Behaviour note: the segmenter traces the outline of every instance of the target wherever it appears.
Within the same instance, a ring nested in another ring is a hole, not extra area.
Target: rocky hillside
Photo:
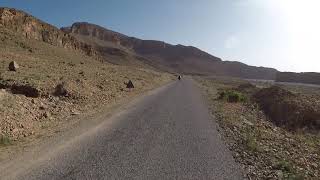
[[[0,8],[0,26],[23,36],[28,39],[32,39],[45,42],[55,46],[76,50],[86,55],[93,56],[99,59],[102,59],[114,64],[141,67],[147,67],[171,72],[175,72],[189,74],[230,76],[245,78],[262,79],[274,79],[277,72],[275,69],[260,67],[249,66],[238,62],[224,61],[201,50],[192,46],[174,45],[159,41],[149,40],[143,40],[121,34],[104,28],[99,26],[87,23],[76,23],[69,27],[59,29],[36,18],[22,11],[9,8]]]
[[[151,64],[155,66],[160,67],[168,71],[190,74],[217,75],[225,75],[245,78],[264,79],[275,79],[275,77],[277,70],[269,68],[249,66],[243,63],[227,61],[223,61],[219,58],[211,55],[197,48],[190,46],[176,45],[172,45],[164,42],[151,40],[143,40],[121,34],[107,29],[97,25],[86,23],[75,23],[70,27],[60,28],[65,32],[72,35],[85,42],[95,46],[98,49],[103,52],[110,49],[117,53],[134,53],[144,58]]]
[[[284,72],[279,72],[278,74],[277,72],[276,81],[279,82],[288,82],[301,83],[312,84],[316,84],[320,85],[320,73],[308,72],[310,73],[302,73]]]
[[[84,43],[80,42],[72,36],[61,31],[57,28],[38,19],[22,11],[10,8],[0,8],[0,27],[4,27],[11,30],[16,32],[24,36],[25,38],[39,40],[48,43],[52,45],[63,47],[65,48],[78,50],[86,54],[91,56],[96,54],[92,47]]]
[[[319,179],[320,171],[320,146],[319,121],[316,121],[319,116],[319,110],[320,101],[319,90],[313,87],[307,86],[304,88],[299,87],[299,93],[290,90],[292,86],[284,85],[280,87],[269,87],[270,85],[260,83],[256,86],[242,80],[229,78],[196,78],[207,97],[210,110],[214,116],[214,120],[219,124],[219,131],[232,153],[235,160],[241,164],[248,179],[315,179]],[[234,92],[227,95],[238,95],[244,96],[245,101],[230,101],[224,98],[219,98],[222,92]],[[255,97],[253,100],[252,95]]]
[[[63,130],[67,130],[87,114],[94,114],[104,108],[136,96],[156,87],[161,86],[171,80],[172,75],[152,70],[134,66],[118,66],[96,60],[95,50],[84,48],[89,46],[82,42],[52,26],[22,12],[13,9],[1,8],[0,19],[0,162],[8,154],[15,152],[22,143],[27,146],[31,143],[53,135]],[[134,89],[128,89],[125,83],[131,80],[134,85]],[[91,120],[85,119],[90,124]]]

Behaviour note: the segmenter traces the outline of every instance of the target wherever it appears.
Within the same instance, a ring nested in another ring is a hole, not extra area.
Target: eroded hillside
[[[277,72],[275,69],[269,68],[250,66],[242,63],[230,61],[223,61],[219,58],[214,56],[195,47],[180,45],[172,45],[165,42],[152,40],[142,40],[134,37],[130,37],[120,33],[112,31],[97,25],[82,22],[84,23],[75,23],[69,27],[62,28],[63,31],[74,36],[78,39],[94,46],[103,54],[109,51],[112,51],[116,53],[129,54],[135,54],[138,56],[143,57],[145,63],[152,65],[154,67],[160,68],[163,70],[188,74],[215,75],[257,79],[274,79]]]
[[[52,26],[35,21],[29,16],[18,11],[12,11],[9,9],[1,9],[0,45],[0,144],[1,149],[0,154],[9,151],[5,148],[17,145],[21,142],[39,138],[53,132],[53,127],[63,126],[65,129],[70,117],[78,116],[93,111],[97,110],[126,98],[132,97],[159,86],[163,85],[171,80],[171,75],[164,73],[138,67],[134,66],[118,66],[99,61],[90,52],[90,56],[81,48],[83,43],[73,39],[73,37],[62,33],[57,29]],[[129,91],[124,83],[130,80],[134,83],[135,89]],[[9,64],[14,61],[18,64],[16,71],[9,70]],[[52,31],[46,31],[51,28]],[[78,49],[76,45],[80,45]]]
[[[22,11],[10,8],[0,8],[0,26],[11,30],[20,34],[28,39],[33,39],[45,42],[53,45],[70,49],[78,50],[82,52],[87,55],[91,56],[96,54],[92,47],[86,44],[82,43],[78,41],[73,37],[61,31],[57,28],[38,19]]]

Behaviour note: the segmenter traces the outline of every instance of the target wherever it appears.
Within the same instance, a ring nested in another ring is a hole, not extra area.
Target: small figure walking
[[[179,74],[178,79],[179,80],[181,80],[181,76]]]

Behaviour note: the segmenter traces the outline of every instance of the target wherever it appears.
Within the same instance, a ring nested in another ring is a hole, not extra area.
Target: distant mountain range
[[[266,79],[275,79],[277,71],[276,69],[260,67],[250,66],[239,62],[223,61],[219,58],[205,52],[195,47],[180,45],[172,45],[165,42],[152,40],[143,40],[127,36],[120,33],[109,30],[100,26],[83,22],[81,23],[74,23],[73,26],[61,28],[62,31],[75,37],[81,41],[89,44],[98,49],[101,54],[108,54],[112,53],[119,54],[133,53],[144,58],[149,60],[149,63],[167,71],[188,74],[211,75],[219,75],[239,77],[243,78]]]
[[[0,25],[10,30],[20,34],[29,39],[34,39],[48,43],[55,46],[60,46],[68,49],[72,49],[89,56],[93,56],[99,60],[108,62],[113,64],[131,66],[147,66],[151,68],[174,73],[204,75],[212,75],[229,76],[242,78],[275,80],[278,73],[277,69],[270,68],[250,66],[240,62],[234,61],[224,61],[219,58],[214,56],[195,47],[180,45],[172,45],[165,42],[152,40],[143,40],[125,35],[105,28],[100,26],[84,22],[75,23],[69,27],[64,27],[59,29],[32,16],[22,11],[11,8],[0,8]]]
[[[315,84],[320,85],[320,73],[311,72],[303,73],[284,72],[279,72],[278,74],[277,72],[276,81],[279,82],[289,82],[300,83],[311,84]]]

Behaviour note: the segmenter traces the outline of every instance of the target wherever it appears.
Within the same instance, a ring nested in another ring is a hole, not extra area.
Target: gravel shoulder
[[[242,165],[248,179],[318,179],[319,175],[320,149],[319,133],[312,133],[302,130],[290,131],[284,127],[277,126],[256,104],[250,101],[242,102],[229,102],[219,98],[219,92],[240,87],[240,85],[247,85],[248,82],[240,79],[224,78],[217,77],[213,78],[195,77],[199,86],[203,91],[209,105],[211,113],[216,119],[218,124],[218,128],[237,162]],[[281,87],[289,90],[293,93],[300,93],[307,96],[311,96],[316,100],[318,96],[318,91],[307,87],[295,87],[282,85]],[[265,83],[256,84],[262,88],[269,87]]]

